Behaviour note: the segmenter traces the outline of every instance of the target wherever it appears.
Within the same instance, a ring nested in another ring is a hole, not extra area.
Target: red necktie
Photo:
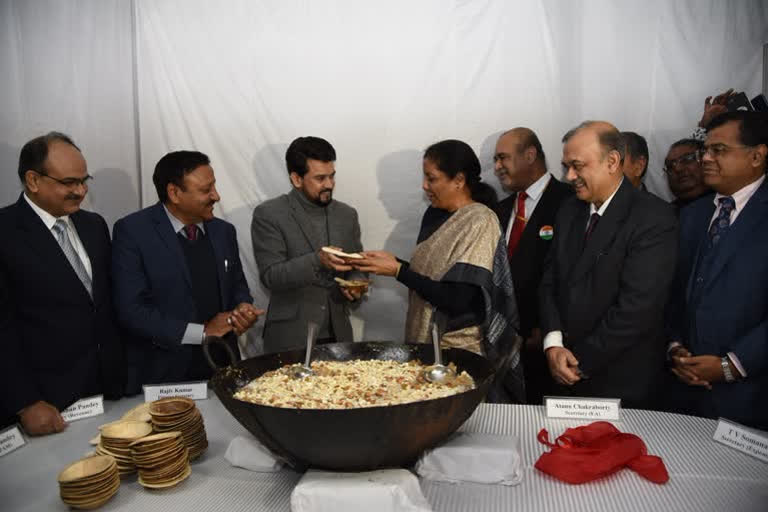
[[[513,256],[521,238],[526,224],[525,209],[525,199],[528,197],[525,191],[520,191],[517,196],[517,206],[513,225],[509,236],[508,247],[508,254],[510,258]]]
[[[188,225],[185,225],[184,228],[187,235],[187,238],[191,241],[195,241],[197,237],[198,228],[196,224],[192,224]]]

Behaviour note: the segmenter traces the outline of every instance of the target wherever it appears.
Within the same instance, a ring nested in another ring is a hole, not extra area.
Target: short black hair
[[[685,146],[689,146],[694,148],[698,150],[703,148],[704,144],[701,140],[689,138],[684,138],[675,142],[670,146],[668,151],[678,147]]]
[[[645,138],[637,133],[629,131],[620,132],[625,144],[625,149],[626,155],[630,156],[634,160],[635,160],[641,157],[645,158],[645,165],[641,177],[646,173],[649,159],[648,146]]]
[[[620,163],[623,163],[626,149],[621,133],[615,128],[609,128],[598,131],[598,141],[602,149],[603,160],[610,151],[617,151],[620,155]],[[564,144],[578,132],[585,128],[587,128],[599,123],[600,121],[587,120],[567,132],[561,140]]]
[[[334,162],[336,159],[336,152],[332,145],[326,140],[318,137],[310,136],[306,136],[297,138],[291,143],[286,151],[285,157],[288,173],[295,173],[302,177],[307,173],[308,169],[306,160],[311,159],[326,162]]]
[[[194,151],[176,151],[167,154],[160,159],[155,167],[152,179],[161,203],[166,203],[168,199],[167,187],[170,182],[184,190],[183,179],[185,175],[204,165],[209,165],[210,161],[208,156],[200,152]]]
[[[20,153],[18,169],[18,174],[22,184],[25,183],[25,175],[27,171],[31,170],[43,175],[47,174],[45,167],[45,162],[47,158],[50,145],[54,142],[63,142],[72,146],[80,152],[80,149],[69,136],[61,132],[52,131],[44,135],[39,136],[27,142],[22,148]]]
[[[735,110],[721,114],[713,119],[707,127],[707,132],[734,120],[739,123],[739,142],[746,146],[768,145],[768,114],[759,112]]]

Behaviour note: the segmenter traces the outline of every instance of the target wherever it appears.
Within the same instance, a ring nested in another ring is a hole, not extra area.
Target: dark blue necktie
[[[720,208],[719,213],[712,223],[708,231],[709,241],[709,248],[714,248],[727,232],[730,226],[730,218],[731,214],[735,208],[735,202],[733,198],[729,196],[719,198]]]

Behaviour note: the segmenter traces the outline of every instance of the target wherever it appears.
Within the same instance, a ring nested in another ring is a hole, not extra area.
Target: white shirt
[[[56,217],[40,207],[36,204],[24,193],[23,196],[32,209],[40,218],[55,240],[57,235],[52,232],[54,224],[60,219],[65,221],[67,228],[67,233],[71,243],[77,255],[83,264],[88,276],[93,279],[91,262],[74,225],[68,215]]]
[[[527,196],[525,200],[525,218],[526,222],[530,219],[543,193],[552,177],[550,173],[547,172],[543,175],[525,190]],[[517,212],[517,201],[515,199],[512,213],[507,227],[505,237],[508,244],[509,239]]]
[[[181,344],[201,345],[205,336],[204,329],[204,324],[188,323],[181,341]],[[184,237],[188,238],[186,231],[184,230],[185,224],[173,215],[163,203],[163,207],[166,213],[175,233],[181,233]],[[196,224],[201,231],[201,232],[205,234],[204,224],[201,222]]]
[[[548,348],[555,347],[563,347],[563,338],[562,331],[557,330],[547,333],[543,340],[543,349],[545,352]],[[617,187],[605,202],[604,201],[600,208],[596,208],[594,204],[590,203],[589,207],[590,211],[590,218],[593,213],[598,213],[602,217],[605,213],[609,205],[623,182],[625,178],[622,178]],[[584,227],[585,232],[589,224],[589,220]]]

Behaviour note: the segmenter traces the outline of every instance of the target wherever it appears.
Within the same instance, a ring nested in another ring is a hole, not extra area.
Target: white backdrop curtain
[[[80,143],[95,177],[89,205],[111,221],[157,199],[150,179],[156,161],[169,150],[198,149],[211,157],[222,199],[216,214],[236,225],[247,276],[258,305],[267,306],[269,293],[260,286],[251,248],[250,217],[255,204],[290,190],[283,159],[285,147],[297,136],[312,134],[326,138],[338,149],[336,197],[358,209],[366,249],[385,248],[406,259],[412,250],[426,203],[420,189],[421,155],[426,145],[444,138],[464,139],[477,150],[492,185],[491,157],[497,134],[513,126],[528,126],[540,134],[551,172],[560,177],[561,134],[584,119],[605,119],[647,137],[650,149],[648,189],[669,199],[661,163],[670,143],[691,133],[700,115],[704,97],[732,86],[756,95],[761,89],[762,45],[768,41],[768,8],[763,1],[635,1],[595,0],[573,1],[334,1],[174,0],[8,1],[0,2],[2,110],[0,125],[0,163],[4,164],[2,203],[12,202],[20,191],[14,168],[20,146],[26,139],[53,128],[68,131]],[[377,278],[366,302],[354,313],[357,339],[402,339],[406,291],[392,280]]]

